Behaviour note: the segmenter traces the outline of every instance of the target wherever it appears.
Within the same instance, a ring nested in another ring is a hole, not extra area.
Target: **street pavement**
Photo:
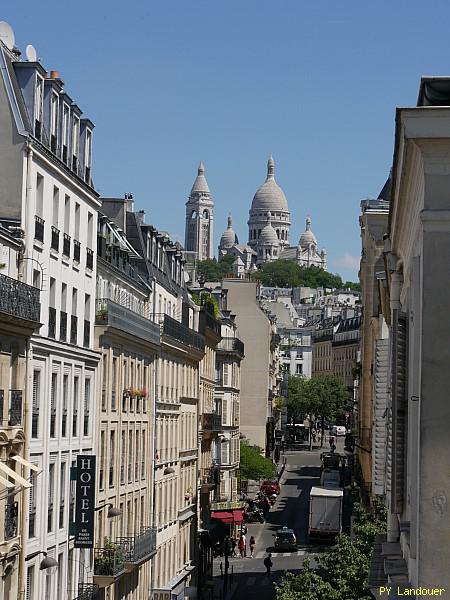
[[[311,566],[315,565],[315,558],[319,553],[327,551],[330,546],[326,544],[310,545],[307,537],[309,501],[309,495],[311,487],[319,484],[320,470],[320,453],[328,449],[328,445],[322,449],[289,451],[281,456],[286,458],[286,466],[280,481],[281,491],[264,524],[248,524],[247,545],[252,534],[256,538],[256,543],[254,559],[249,558],[249,549],[247,549],[247,558],[234,557],[230,558],[228,590],[232,592],[233,600],[271,600],[275,597],[274,583],[280,581],[285,571],[297,572],[301,570],[304,559],[309,558]],[[294,529],[297,539],[297,551],[287,552],[276,552],[273,547],[274,535],[276,530],[284,526]],[[269,551],[272,553],[272,575],[268,578],[263,562]],[[220,562],[224,566],[224,558],[219,557],[214,560],[214,574],[220,579]],[[338,438],[336,452],[343,452],[343,438]]]

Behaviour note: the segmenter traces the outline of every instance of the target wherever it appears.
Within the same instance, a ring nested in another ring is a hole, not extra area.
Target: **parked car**
[[[265,481],[261,484],[260,488],[261,492],[265,494],[266,496],[270,496],[274,494],[279,494],[281,490],[280,487],[279,483],[275,481]]]
[[[297,540],[293,530],[285,526],[277,531],[275,535],[274,546],[275,550],[297,550]]]
[[[321,472],[320,486],[327,488],[341,488],[341,478],[340,471],[335,469],[330,469],[326,468]]]
[[[341,425],[334,425],[331,429],[330,433],[331,435],[340,436],[345,436],[346,434],[346,427]]]

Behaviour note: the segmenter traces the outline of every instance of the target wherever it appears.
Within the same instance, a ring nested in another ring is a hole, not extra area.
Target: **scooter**
[[[259,509],[254,509],[251,511],[246,512],[244,517],[245,521],[249,523],[256,522],[264,523],[264,516],[261,510]]]

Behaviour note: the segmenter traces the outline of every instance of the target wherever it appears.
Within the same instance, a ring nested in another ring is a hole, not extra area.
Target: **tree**
[[[232,267],[235,257],[231,255],[225,255],[219,259],[219,261],[207,259],[207,260],[199,261],[197,266],[198,274],[202,276],[205,281],[221,281],[226,275],[232,271]]]
[[[271,460],[261,455],[261,449],[255,446],[250,446],[246,441],[241,441],[240,446],[240,471],[241,479],[247,480],[270,479],[275,476],[275,468]]]
[[[318,288],[322,287],[335,289],[342,288],[342,280],[339,275],[330,273],[316,266],[305,267],[298,265],[292,261],[279,259],[281,260],[266,262],[261,267],[253,276],[260,281],[264,286],[273,287],[291,287],[304,286],[314,288]]]
[[[361,287],[359,282],[352,282],[348,281],[343,284],[343,288],[346,289],[350,289],[350,290],[359,292],[361,291]]]
[[[314,414],[322,420],[335,420],[344,412],[346,403],[348,396],[347,391],[338,377],[330,375],[320,375],[307,379],[294,376],[290,376],[288,382],[288,400],[287,404],[288,412],[288,419],[294,419],[294,422],[302,421],[306,414]]]

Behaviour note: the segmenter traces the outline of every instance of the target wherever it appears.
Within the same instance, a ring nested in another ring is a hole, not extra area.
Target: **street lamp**
[[[111,503],[106,503],[106,502],[94,508],[95,512],[100,510],[108,506],[107,518],[112,518],[117,517],[122,515],[122,511]]]
[[[40,566],[40,570],[44,570],[55,567],[58,567],[58,562],[52,557],[48,556],[48,553],[45,551],[36,551],[27,557],[26,560],[30,560],[34,558],[40,554],[44,554],[45,558],[41,561]]]

